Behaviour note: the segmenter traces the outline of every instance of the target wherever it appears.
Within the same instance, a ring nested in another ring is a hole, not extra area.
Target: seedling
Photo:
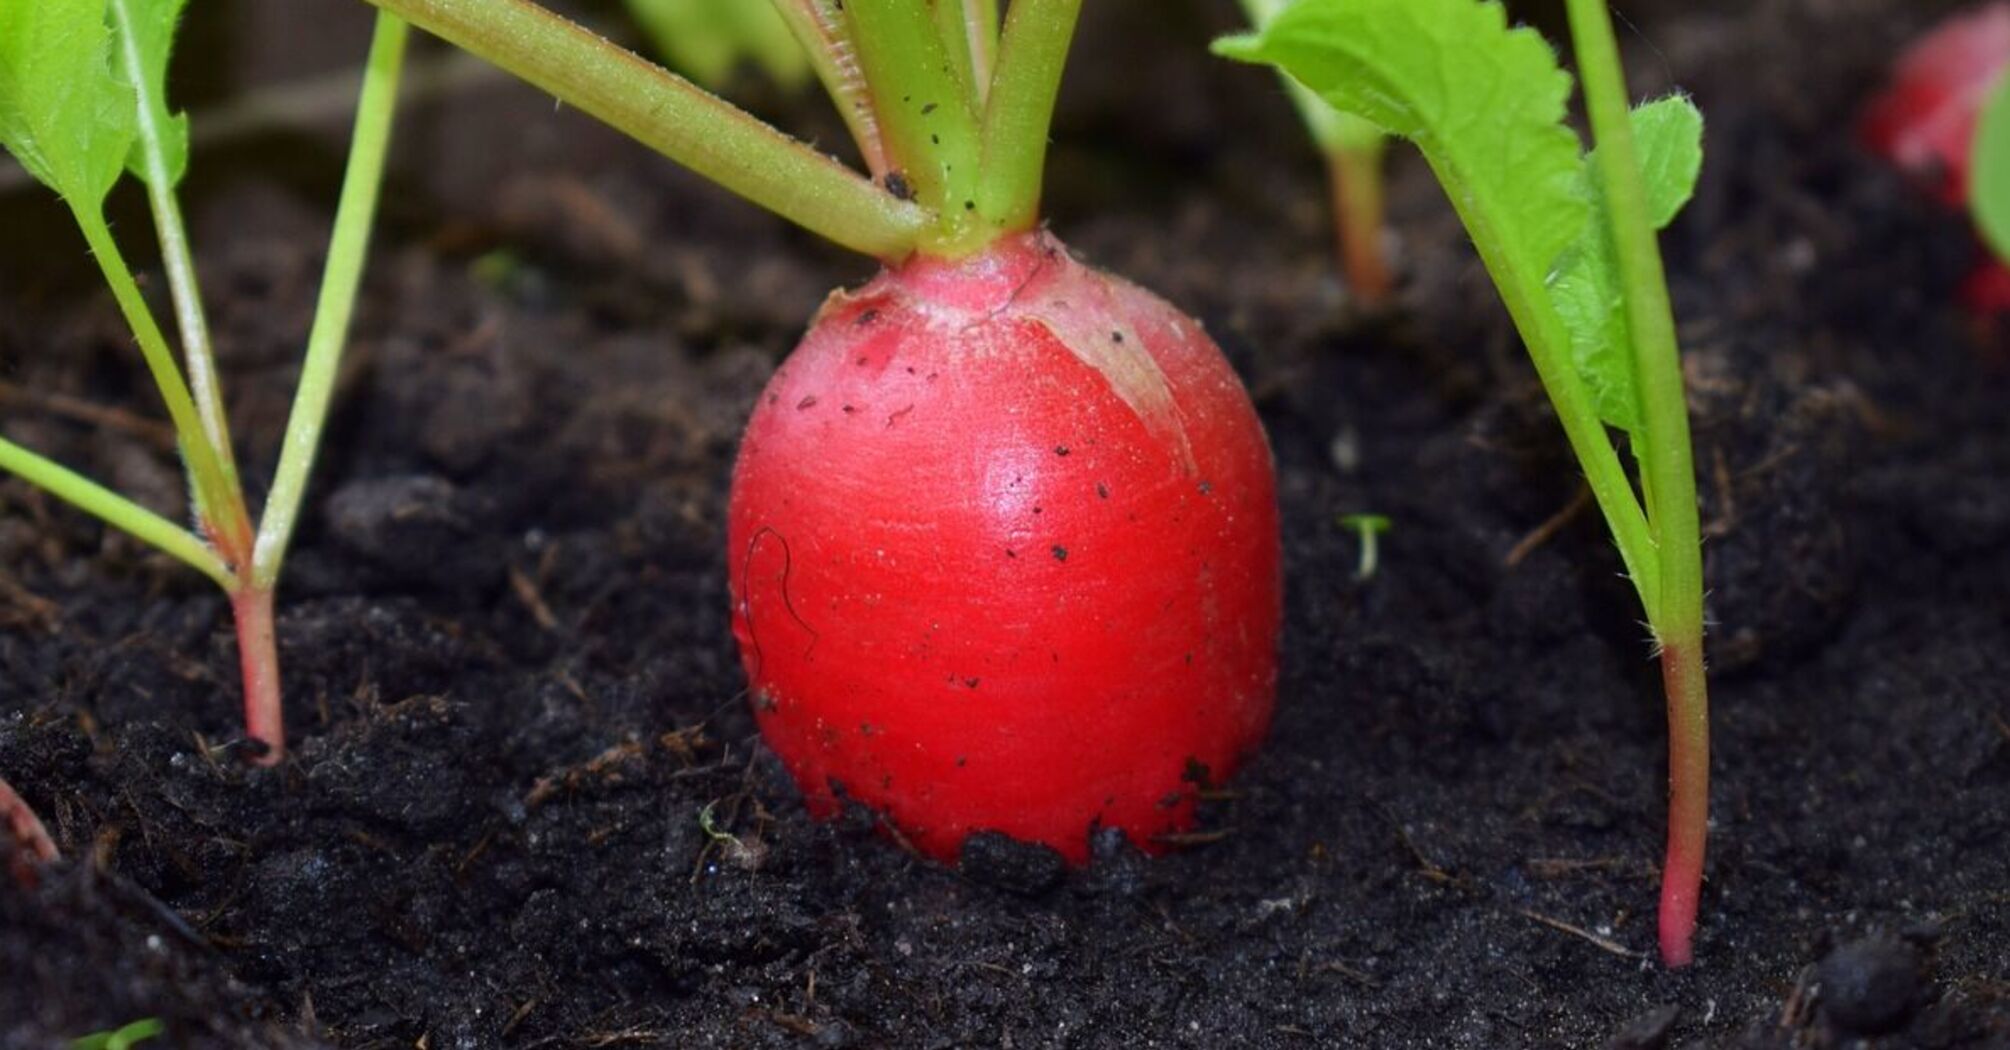
[[[380,183],[407,30],[397,18],[381,17],[372,43],[349,161],[299,386],[264,514],[255,529],[234,459],[225,405],[176,189],[188,162],[188,118],[169,110],[165,71],[184,0],[68,0],[0,5],[0,142],[33,176],[64,198],[107,281],[170,414],[193,497],[195,529],[184,527],[22,446],[0,438],[0,466],[196,568],[229,594],[238,635],[248,738],[259,748],[255,760],[270,765],[284,754],[284,730],[272,600],[324,422],[354,302]],[[145,184],[183,350],[178,362],[104,216],[104,200],[128,170]]]
[[[1260,33],[1217,42],[1221,54],[1276,65],[1333,104],[1415,143],[1438,175],[1520,331],[1648,615],[1662,667],[1670,721],[1670,821],[1660,920],[1662,957],[1672,966],[1689,963],[1704,854],[1708,790],[1708,730],[1698,509],[1680,359],[1655,230],[1671,221],[1692,192],[1701,162],[1701,116],[1679,96],[1630,110],[1609,16],[1602,0],[1568,0],[1567,8],[1597,147],[1588,156],[1564,118],[1571,82],[1537,32],[1508,26],[1503,7],[1487,0],[1299,0]],[[1623,431],[1641,472],[1637,494],[1607,428]]]
[[[746,839],[718,827],[714,814],[717,803],[714,799],[699,810],[698,818],[701,830],[714,845],[718,846],[727,860],[744,871],[757,871],[765,864],[768,852],[767,845],[758,838]]]
[[[79,1038],[69,1043],[69,1050],[126,1050],[161,1036],[165,1030],[158,1018],[147,1018],[127,1024],[113,1031],[97,1033]]]
[[[1341,526],[1357,533],[1359,539],[1360,553],[1355,577],[1356,581],[1366,581],[1375,575],[1379,564],[1378,537],[1391,529],[1391,520],[1385,516],[1373,514],[1350,514],[1338,519]]]
[[[1860,130],[1866,145],[1918,181],[1946,205],[1971,209],[1982,235],[1997,257],[1975,268],[1963,286],[1962,297],[1972,309],[1986,313],[2010,311],[2010,166],[2010,83],[2003,74],[2010,65],[2010,3],[1993,3],[1949,18],[1905,50],[1894,67],[1891,85],[1867,105]]]
[[[31,887],[36,883],[36,866],[58,860],[58,850],[38,816],[5,780],[0,780],[0,838],[6,842],[11,875],[17,884]]]
[[[1270,453],[1247,395],[1201,326],[1158,298],[1077,261],[1037,220],[1049,124],[1081,0],[1015,0],[1003,17],[995,0],[777,0],[854,135],[870,179],[525,0],[372,0],[495,62],[774,212],[886,264],[869,285],[833,295],[760,398],[740,451],[729,507],[731,613],[760,726],[819,816],[836,813],[840,797],[880,810],[922,852],[949,860],[972,830],[996,830],[1086,860],[1091,826],[1120,828],[1142,845],[1191,825],[1196,766],[1222,779],[1264,734],[1271,708],[1280,615],[1279,539]]]
[[[1372,122],[1333,107],[1296,80],[1282,76],[1286,92],[1326,163],[1336,244],[1348,285],[1362,304],[1372,309],[1385,303],[1393,291],[1394,280],[1385,250],[1383,165],[1388,137]],[[1251,24],[1261,31],[1292,0],[1240,0]]]

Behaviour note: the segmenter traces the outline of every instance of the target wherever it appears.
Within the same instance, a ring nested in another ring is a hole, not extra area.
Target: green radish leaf
[[[102,0],[5,0],[0,3],[0,142],[32,175],[64,197],[75,209],[97,211],[120,175],[136,132],[137,112],[131,87],[114,71],[111,34]]]
[[[2010,75],[2005,75],[1996,85],[1980,117],[1972,150],[1970,203],[1972,212],[1985,239],[1999,259],[2010,262]]]
[[[157,129],[167,170],[166,175],[170,188],[179,182],[187,167],[189,131],[186,113],[170,113],[166,100],[166,71],[179,20],[188,0],[109,0],[120,68],[136,92],[142,109],[142,123]],[[149,179],[141,144],[136,141],[125,166],[138,178]]]
[[[1376,125],[1358,116],[1335,109],[1307,87],[1286,75],[1281,75],[1289,97],[1318,147],[1325,153],[1344,152],[1362,153],[1377,150],[1384,144],[1385,135]],[[1260,30],[1269,25],[1291,0],[1242,0],[1242,6],[1252,25]]]
[[[809,61],[787,25],[768,0],[627,0],[627,7],[670,66],[707,88],[721,88],[742,60],[751,60],[780,85],[793,90],[806,82],[812,71]]]
[[[1573,363],[1591,391],[1600,417],[1608,424],[1635,434],[1641,427],[1640,402],[1616,251],[1605,222],[1588,224],[1577,241],[1558,258],[1548,280],[1551,297],[1569,332]],[[1692,196],[1702,163],[1702,114],[1686,98],[1672,96],[1633,109],[1631,123],[1644,180],[1649,218],[1658,230],[1668,225]],[[1605,211],[1595,151],[1583,161],[1580,186],[1594,216],[1602,216]]]
[[[1258,33],[1218,40],[1214,49],[1227,57],[1277,66],[1332,105],[1416,143],[1430,161],[1483,252],[1498,254],[1487,262],[1523,274],[1544,275],[1587,225],[1590,208],[1580,189],[1581,143],[1563,121],[1571,84],[1547,43],[1534,30],[1510,27],[1499,3],[1468,0],[1350,0],[1344,2],[1299,2],[1282,11]]]

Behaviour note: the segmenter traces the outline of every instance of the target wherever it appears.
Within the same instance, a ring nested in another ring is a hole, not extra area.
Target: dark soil
[[[524,90],[492,80],[411,111],[335,426],[280,605],[294,756],[269,772],[235,760],[237,689],[226,605],[195,575],[12,481],[0,482],[0,769],[41,812],[67,855],[29,892],[0,887],[0,1032],[24,1048],[159,1016],[173,1046],[2010,1047],[2010,356],[1951,303],[1973,250],[1965,230],[1859,152],[1842,130],[1893,48],[1948,5],[1907,0],[1728,0],[1629,7],[1638,86],[1686,85],[1710,116],[1710,163],[1699,200],[1666,238],[1694,389],[1714,616],[1715,822],[1696,967],[1670,974],[1649,959],[1663,824],[1664,722],[1638,611],[1594,515],[1580,513],[1510,566],[1510,551],[1573,501],[1577,477],[1501,309],[1421,165],[1402,159],[1394,179],[1406,288],[1393,315],[1358,317],[1333,282],[1318,175],[1269,77],[1203,57],[1228,3],[1091,4],[1048,193],[1055,227],[1088,257],[1157,289],[1209,323],[1257,394],[1280,462],[1290,591],[1278,719],[1269,745],[1203,817],[1221,840],[1155,861],[1108,840],[1091,870],[1066,876],[1023,848],[991,840],[959,871],[916,861],[854,819],[814,825],[752,730],[724,611],[722,498],[742,413],[825,292],[867,270]],[[173,511],[184,496],[136,361],[58,205],[18,191],[0,198],[0,341],[8,433]],[[290,394],[340,155],[340,123],[205,150],[190,201],[249,473],[262,486]],[[368,16],[348,0],[196,6],[196,100],[358,59]],[[1335,518],[1363,510],[1394,519],[1375,578],[1355,581],[1356,544]],[[89,426],[44,397],[57,394],[128,415]],[[140,201],[120,198],[121,232],[144,260]],[[737,846],[700,831],[706,805]],[[792,121],[837,141],[821,113]]]

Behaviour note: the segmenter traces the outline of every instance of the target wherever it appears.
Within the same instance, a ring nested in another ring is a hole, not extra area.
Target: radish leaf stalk
[[[496,64],[725,187],[841,245],[882,259],[899,260],[913,251],[930,220],[929,212],[845,168],[842,164],[667,71],[526,0],[373,0],[379,7]]]
[[[279,566],[328,404],[328,389],[341,350],[374,209],[406,34],[403,23],[390,15],[379,18],[359,109],[357,132],[297,402],[264,525],[254,527],[234,461],[228,422],[184,222],[174,190],[188,164],[188,120],[168,109],[165,80],[173,38],[185,0],[96,0],[89,2],[8,5],[0,10],[0,144],[65,200],[102,271],[168,410],[194,497],[195,529],[182,527],[34,451],[0,438],[1,467],[181,560],[216,582],[230,597],[239,644],[247,737],[260,747],[257,760],[270,765],[284,754],[284,729],[273,609]],[[180,362],[147,304],[103,214],[104,198],[127,168],[146,186],[182,342]]]
[[[1685,99],[1667,99],[1630,111],[1603,0],[1568,0],[1597,146],[1588,157],[1564,118],[1571,82],[1547,44],[1532,30],[1509,27],[1503,7],[1490,0],[1300,0],[1257,34],[1221,40],[1216,50],[1230,57],[1275,65],[1341,110],[1353,112],[1416,144],[1444,186],[1518,327],[1648,615],[1661,661],[1670,719],[1670,819],[1660,925],[1661,955],[1672,966],[1690,962],[1707,819],[1708,741],[1700,548],[1695,482],[1678,348],[1655,234],[1688,199],[1701,164],[1701,116]],[[1620,460],[1607,426],[1624,431],[1640,472],[1642,498]]]

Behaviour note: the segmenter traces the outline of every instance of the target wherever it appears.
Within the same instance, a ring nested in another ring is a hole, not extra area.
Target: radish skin
[[[849,799],[881,812],[923,854],[950,860],[968,834],[985,829],[1053,847],[1074,863],[1085,862],[1092,829],[1118,827],[1146,850],[1191,825],[1198,790],[1229,775],[1266,732],[1272,709],[1282,599],[1272,456],[1246,392],[1200,325],[1157,297],[1077,262],[1051,234],[1013,234],[960,262],[918,257],[830,300],[760,399],[739,454],[728,517],[732,616],[762,731],[821,817]]]

